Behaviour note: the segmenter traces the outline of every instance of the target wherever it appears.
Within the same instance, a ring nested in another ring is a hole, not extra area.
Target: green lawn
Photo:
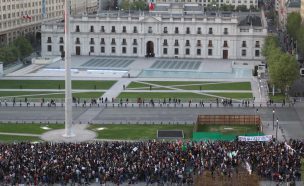
[[[211,94],[223,97],[235,99],[249,99],[253,98],[252,93],[230,93],[226,92],[224,93],[211,93]]]
[[[193,126],[191,125],[152,125],[144,124],[146,125],[136,124],[113,124],[111,125],[93,125],[89,127],[89,129],[95,131],[97,134],[97,138],[100,139],[108,139],[129,140],[141,140],[156,139],[157,137],[157,130],[182,130],[184,131],[185,139],[189,139],[192,138]],[[96,130],[99,128],[105,128],[102,130]]]
[[[190,98],[207,99],[211,99],[212,97],[201,95],[194,93],[172,93],[154,92],[123,92],[116,98],[123,98],[136,99],[140,97],[140,98],[151,99],[158,99],[169,98],[186,99]]]
[[[281,93],[277,93],[273,96],[272,97],[272,93],[269,94],[269,99],[271,99],[275,102],[283,102],[283,100],[287,97],[285,95]]]
[[[15,142],[29,141],[32,142],[37,141],[41,141],[41,139],[37,137],[25,136],[20,136],[4,135],[0,135],[0,142],[10,143]]]
[[[197,85],[181,86],[175,87],[177,88],[187,90],[200,90],[200,87],[203,90],[251,90],[251,84],[248,82],[234,82],[230,83],[225,83],[213,84]]]
[[[250,133],[257,133],[259,132],[257,128],[257,126],[253,125],[235,125],[231,124],[233,125],[199,125],[198,128],[198,132],[218,132],[222,134],[231,135],[244,135]]]
[[[181,85],[198,84],[202,84],[209,83],[211,82],[197,82],[193,81],[195,82],[183,81],[145,81],[143,82],[155,84],[163,86],[168,86]],[[128,86],[127,88],[141,88],[141,87],[143,88],[148,87],[149,89],[149,85],[143,83],[137,82],[131,82]],[[154,90],[158,89],[156,90],[162,89],[162,90],[166,88],[156,88],[155,86]]]
[[[159,85],[166,86],[182,85],[197,84],[203,84],[210,83],[212,82],[208,82],[192,81],[145,81],[145,82]]]
[[[18,96],[23,99],[23,98],[27,97],[28,98],[63,98],[65,97],[64,92],[49,92],[31,91],[32,92],[24,91],[13,91],[15,92],[9,91],[1,91],[0,93],[0,97],[16,97]],[[82,92],[78,93],[73,93],[72,96],[82,98],[97,98],[104,94],[102,93],[104,92]],[[44,95],[39,95],[41,94],[46,94]],[[18,98],[17,99],[18,101]]]
[[[5,124],[0,124],[0,132],[13,133],[22,133],[37,134],[41,134],[45,132],[50,131],[48,130],[43,129],[40,127],[45,127],[52,128],[49,130],[62,129],[64,128],[64,125],[62,124],[52,124],[48,125],[44,124],[23,124],[7,123]]]
[[[199,89],[206,90],[251,90],[251,86],[250,82],[233,82],[221,83],[207,84],[212,82],[177,82],[171,81],[167,82],[155,81],[146,81],[146,83],[150,83],[159,85],[164,86],[172,86],[175,88],[186,90],[201,90]],[[129,89],[134,88],[140,88],[144,90],[145,90],[149,89],[149,85],[144,84],[144,83],[137,82],[133,82],[129,84],[127,88]],[[168,88],[156,87],[152,86],[152,90],[167,90],[171,88]],[[195,85],[190,85],[192,84],[197,84]]]
[[[62,80],[1,80],[0,83],[0,89],[64,89],[66,83]],[[109,81],[111,80],[103,81],[89,81],[73,80],[72,83],[72,88],[75,89],[95,89],[95,85],[97,89],[108,89],[117,82],[115,81]]]
[[[215,98],[210,96],[202,95],[194,93],[189,92],[189,93],[173,93],[153,92],[123,92],[116,98],[121,98],[125,99],[127,98],[133,100],[135,100],[140,97],[140,98],[151,99],[158,99],[171,98],[171,99],[175,98],[184,100],[187,99],[197,99],[214,100]],[[228,98],[239,99],[247,99],[252,98],[252,93],[207,93],[210,94]]]

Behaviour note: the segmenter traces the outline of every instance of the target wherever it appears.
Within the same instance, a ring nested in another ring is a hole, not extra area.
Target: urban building
[[[71,15],[73,15],[81,13],[96,13],[98,9],[98,0],[72,0],[71,3]]]
[[[42,21],[47,21],[55,19],[62,18],[63,16],[63,10],[64,0],[45,0],[45,16],[43,16],[43,4],[44,0],[0,0],[0,45],[5,45],[12,41],[20,35],[25,35],[28,33],[37,33],[40,29]]]
[[[205,7],[206,7],[209,5],[215,5],[221,7],[219,6],[226,5],[232,5],[236,8],[238,6],[244,5],[245,6],[249,9],[250,7],[254,7],[257,8],[258,6],[258,0],[216,0],[218,1],[212,0],[156,0],[156,4],[163,3],[192,3],[196,4],[198,3]]]
[[[0,0],[0,46],[8,44],[12,41],[17,37],[21,35],[25,35],[28,33],[33,33],[38,35],[36,37],[40,38],[41,24],[43,21],[47,21],[61,19],[63,18],[64,8],[64,0]],[[81,13],[85,12],[92,13],[97,11],[97,0],[71,0],[71,13]],[[45,9],[43,5],[45,1]],[[43,17],[43,12],[46,14]]]
[[[94,15],[78,15],[71,18],[71,51],[72,55],[111,56],[155,57],[184,58],[236,59],[255,60],[262,60],[261,50],[267,33],[267,25],[265,17],[262,12],[253,13],[249,12],[244,13],[240,12],[226,13],[228,12],[203,12],[202,6],[191,4],[169,4],[168,6],[156,7],[154,12],[124,12],[120,11],[99,13]],[[64,24],[60,21],[52,21],[45,23],[42,27],[42,56],[60,56],[64,49]]]

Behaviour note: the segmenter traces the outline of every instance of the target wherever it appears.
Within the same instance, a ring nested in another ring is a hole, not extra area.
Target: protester
[[[294,181],[300,179],[300,161],[303,156],[304,150],[304,146],[302,141],[291,140],[287,143],[279,143],[274,141],[266,142],[225,142],[221,141],[209,142],[163,142],[157,141],[135,142],[69,143],[40,143],[34,144],[30,143],[0,144],[0,181],[1,185],[16,185],[20,184],[35,185],[41,184],[48,185],[56,183],[64,185],[69,183],[88,184],[93,182],[103,184],[110,182],[117,184],[126,183],[130,184],[139,183],[153,184],[151,183],[168,184],[172,183],[193,185],[193,176],[207,170],[214,175],[220,174],[229,177],[234,174],[238,174],[240,166],[245,167],[249,173],[255,173],[265,179],[273,180]]]

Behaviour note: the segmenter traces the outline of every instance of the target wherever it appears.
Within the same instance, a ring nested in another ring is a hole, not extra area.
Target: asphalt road
[[[191,124],[195,123],[198,115],[201,114],[216,114],[221,115],[225,114],[252,115],[260,115],[264,125],[270,129],[270,133],[275,134],[272,130],[273,118],[272,108],[258,108],[258,112],[256,112],[256,108],[232,108],[228,107],[224,108],[207,108],[209,107],[201,108],[155,108],[126,108],[122,107],[118,108],[108,107],[109,108],[101,107],[84,108],[80,107],[73,107],[73,119],[74,123],[82,123],[111,124],[129,123],[134,124],[138,123],[143,124],[162,123],[167,124],[169,123],[182,124],[186,123]],[[33,123],[49,123],[64,123],[64,107],[2,107],[0,109],[0,121],[4,122]],[[283,108],[279,107],[275,108],[275,121],[278,117],[280,128],[284,129],[284,133],[287,138],[293,137],[291,138],[304,139],[304,106],[288,107]]]

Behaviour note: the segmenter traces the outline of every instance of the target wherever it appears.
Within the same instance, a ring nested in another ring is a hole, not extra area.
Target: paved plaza
[[[249,62],[238,61],[183,59],[137,58],[104,57],[86,56],[77,57],[72,56],[72,76],[74,80],[114,80],[118,81],[108,90],[101,90],[105,93],[101,96],[110,100],[117,97],[121,92],[148,92],[169,93],[188,92],[201,95],[210,95],[211,90],[183,90],[178,86],[159,86],[147,81],[180,81],[224,83],[227,82],[250,82],[251,90],[230,90],[225,92],[238,93],[251,93],[254,98],[255,108],[253,108],[253,104],[246,108],[241,105],[241,100],[236,100],[233,107],[223,107],[217,108],[215,103],[205,103],[204,107],[199,106],[197,102],[193,102],[190,109],[187,102],[178,105],[170,104],[157,104],[154,109],[149,105],[140,106],[136,103],[131,103],[118,107],[118,103],[112,104],[110,101],[107,105],[101,104],[98,106],[87,107],[73,106],[73,123],[82,125],[90,123],[111,124],[130,123],[137,124],[170,124],[195,124],[198,114],[229,114],[260,115],[262,119],[264,132],[267,134],[275,135],[275,131],[272,126],[273,122],[272,108],[266,108],[266,102],[268,99],[267,84],[265,79],[259,80],[251,76],[251,72]],[[64,107],[59,106],[55,107],[40,107],[38,102],[35,107],[16,106],[0,107],[0,121],[5,122],[32,123],[64,123]],[[287,104],[283,109],[278,103],[276,110],[275,119],[278,117],[280,129],[279,134],[281,139],[295,138],[299,139],[303,139],[304,119],[303,115],[304,111],[302,103],[297,103],[294,108]],[[21,79],[36,80],[34,79],[46,80],[55,79],[53,80],[63,79],[64,67],[63,62],[58,62],[48,65],[38,65],[30,66],[8,74],[4,79]],[[152,90],[124,89],[132,82],[138,82],[151,86],[161,88],[158,90]],[[169,75],[165,78],[159,77],[142,77],[141,75],[147,71],[161,72]],[[207,74],[208,78],[191,78],[190,74],[198,73]],[[224,74],[220,77],[216,78],[212,78],[212,74]],[[213,93],[219,93],[224,92],[221,90],[213,90]],[[213,95],[214,99],[222,97]],[[171,77],[170,73],[174,75],[176,77]],[[235,69],[242,69],[240,72]],[[252,60],[252,64],[257,63]],[[177,74],[181,72],[183,76]],[[248,76],[243,76],[244,72]],[[229,78],[225,74],[230,74]],[[53,92],[50,90],[42,90],[47,91]],[[197,85],[193,83],[189,85]]]

